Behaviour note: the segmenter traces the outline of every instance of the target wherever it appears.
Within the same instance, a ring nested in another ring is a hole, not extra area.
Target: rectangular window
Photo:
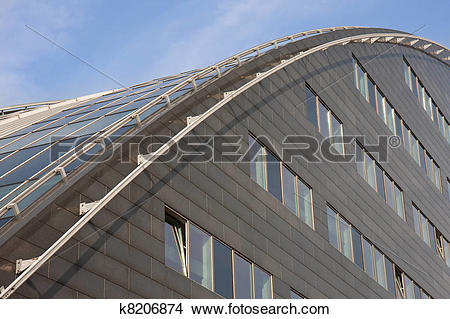
[[[427,96],[427,110],[428,114],[432,121],[433,119],[434,121],[433,116],[433,104],[432,99],[428,94]]]
[[[372,253],[373,246],[364,238],[363,237],[363,242],[364,260],[365,270],[368,275],[374,279],[375,279],[375,275],[373,261],[373,251]]]
[[[421,236],[421,232],[419,218],[420,213],[419,212],[417,208],[413,205],[413,216],[414,228],[416,233],[419,237]]]
[[[440,169],[434,161],[433,160],[433,164],[434,168],[433,167],[434,173],[434,179],[436,187],[440,190],[441,190],[441,184],[440,173]]]
[[[446,263],[449,268],[450,266],[450,245],[448,241],[444,238],[443,241],[443,246],[445,257]]]
[[[358,81],[358,86],[359,90],[363,96],[367,99],[367,88],[366,75],[360,67],[358,63],[356,65],[357,69]]]
[[[409,88],[411,89],[410,74],[410,70],[408,65],[404,62],[403,61],[404,77],[405,81]]]
[[[362,248],[361,235],[356,229],[352,227],[352,242],[353,250],[354,262],[362,269],[364,269],[364,266]]]
[[[190,224],[189,243],[190,259],[190,278],[199,283],[203,286],[211,290],[212,290],[211,259],[212,241],[210,236],[192,224]]]
[[[405,124],[404,122],[402,127],[403,133],[403,144],[408,153],[410,153],[410,143],[409,134],[409,130]]]
[[[393,182],[391,178],[387,175],[385,175],[385,179],[386,197],[386,201],[389,206],[393,209],[394,209],[394,199],[393,186]]]
[[[319,110],[319,130],[320,132],[325,138],[330,136],[329,126],[329,112],[327,108],[322,104],[320,100],[319,100],[318,104]]]
[[[253,297],[252,267],[251,263],[247,262],[244,258],[240,257],[238,254],[234,253],[234,280],[235,294],[235,298],[242,299],[249,299]]]
[[[282,169],[283,191],[283,201],[284,205],[288,207],[294,214],[297,214],[297,208],[296,183],[296,179],[295,175],[292,174],[289,169],[282,165]]]
[[[387,281],[387,290],[390,291],[395,297],[395,283],[394,278],[393,263],[387,258],[385,258],[386,279]]]
[[[357,169],[358,174],[364,179],[365,179],[365,175],[363,151],[361,147],[360,147],[358,143],[355,143],[355,161]]]
[[[427,175],[427,172],[425,158],[425,151],[422,145],[419,142],[419,148],[420,164],[423,170],[425,175]]]
[[[426,155],[426,161],[427,171],[427,175],[431,180],[435,180],[434,179],[433,169],[432,160],[429,154],[427,152]]]
[[[403,197],[403,193],[394,182],[394,186],[395,200],[396,206],[395,204],[397,214],[403,219],[405,218],[404,210]]]
[[[432,249],[432,250],[436,252],[437,251],[436,247],[435,234],[435,229],[434,225],[430,222],[428,224],[429,236],[430,242],[430,246]]]
[[[173,269],[186,276],[187,276],[186,259],[186,244],[185,223],[175,218],[170,215],[166,214],[165,219],[164,229],[165,241],[165,264],[169,267]]]
[[[377,112],[376,102],[375,93],[376,95],[375,88],[374,84],[371,79],[368,79],[368,94],[369,102],[373,109]]]
[[[313,216],[312,193],[311,188],[305,184],[298,178],[297,179],[298,199],[300,211],[300,216],[301,220],[314,229]]]
[[[417,80],[417,79],[414,73],[411,73],[411,78],[412,90],[415,96],[418,98]]]
[[[306,87],[306,106],[307,118],[316,128],[318,130],[317,108],[317,98],[314,93],[310,90],[308,86],[304,86]]]
[[[419,83],[418,88],[418,96],[420,104],[423,106],[424,110],[426,110],[426,105],[425,101],[424,90],[423,86]]]
[[[375,264],[376,266],[377,282],[386,289],[385,267],[384,264],[384,257],[382,253],[376,248],[374,247]]]
[[[258,184],[266,190],[266,167],[265,150],[253,137],[249,135],[249,143],[250,151],[249,149],[250,161],[250,174],[252,179]]]
[[[328,206],[327,207],[327,215],[328,227],[329,241],[335,248],[339,250],[339,236],[337,219],[337,215],[335,211]]]
[[[266,156],[267,160],[267,182],[268,188],[267,190],[279,200],[282,201],[281,190],[281,185],[280,166],[280,162],[272,153],[268,151]]]
[[[258,299],[267,299],[272,298],[272,294],[271,279],[269,275],[263,270],[257,266],[255,264],[254,266],[254,284],[255,298]]]
[[[413,283],[411,279],[405,274],[404,273],[405,290],[406,294],[406,298],[409,299],[414,299],[414,292]]]
[[[214,291],[220,295],[228,299],[233,298],[233,287],[232,285],[233,281],[231,249],[230,249],[218,241],[214,239],[213,243],[214,261]]]
[[[385,192],[384,183],[383,172],[381,168],[377,163],[375,167],[376,168],[376,172],[377,190],[378,194],[385,200]]]
[[[386,101],[386,116],[387,124],[389,128],[393,134],[396,134],[395,128],[395,124],[394,111],[392,107],[389,102]]]
[[[341,154],[344,154],[342,135],[343,135],[342,129],[342,125],[330,111],[331,121],[331,135],[336,138],[333,140],[334,144],[333,145],[337,151]]]
[[[430,247],[430,241],[428,227],[428,221],[422,213],[420,213],[420,219],[422,234],[422,238]]]
[[[419,154],[418,145],[418,141],[416,137],[412,134],[411,135],[411,154],[412,156],[419,165],[420,165]]]
[[[395,113],[395,121],[396,133],[395,133],[401,140],[402,136],[402,126],[401,119],[397,113]]]
[[[396,287],[396,297],[397,299],[401,299],[405,298],[404,295],[404,288],[403,277],[402,273],[397,267],[394,268],[395,274],[394,272]]]
[[[349,259],[353,261],[352,256],[352,252],[351,233],[351,229],[349,224],[341,217],[340,218],[340,223],[339,227],[340,231],[341,249],[341,252]]]
[[[377,91],[377,112],[380,118],[385,122],[384,105],[384,98],[380,91],[378,89]]]
[[[371,187],[376,190],[375,171],[375,163],[373,159],[367,154],[369,153],[365,153],[365,158],[366,176],[366,180]]]

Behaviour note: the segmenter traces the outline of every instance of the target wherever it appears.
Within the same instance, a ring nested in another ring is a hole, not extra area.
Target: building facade
[[[0,124],[0,284],[2,297],[21,298],[450,298],[450,52],[435,42],[396,30],[356,27],[338,27],[305,32],[281,38],[243,52],[210,67],[78,99],[4,109]],[[299,146],[285,137],[298,136],[319,142],[319,158],[298,155]],[[356,154],[352,161],[339,161],[340,155]],[[87,155],[75,155],[82,147],[91,148]],[[382,155],[383,144],[388,151],[386,160]],[[357,137],[347,143],[341,136]],[[329,136],[336,143],[329,147]],[[327,157],[326,148],[335,155]]]

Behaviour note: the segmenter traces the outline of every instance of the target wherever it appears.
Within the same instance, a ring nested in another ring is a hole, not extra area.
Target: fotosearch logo
[[[269,161],[275,158],[286,163],[292,162],[293,158],[299,157],[311,163],[329,162],[334,163],[346,163],[363,160],[355,157],[355,141],[360,144],[380,162],[387,162],[389,149],[398,147],[402,144],[399,136],[378,136],[377,144],[366,144],[364,136],[347,135],[341,136],[335,136],[319,139],[309,135],[287,135],[279,144],[266,135],[257,136],[227,135],[188,135],[175,144],[166,152],[158,157],[155,161],[162,163],[175,161],[179,163],[202,163],[206,162],[225,163],[243,163],[262,160]],[[114,153],[118,151],[121,156],[120,161],[128,163],[134,161],[137,154],[151,155],[164,145],[171,140],[172,136],[160,135],[150,136],[120,136],[121,140],[128,141],[124,143],[115,142],[119,136],[111,136],[105,139],[92,141],[87,137],[72,138],[68,140],[62,137],[52,136],[51,161],[55,161],[68,152],[76,152],[78,161],[103,162],[111,159]],[[274,156],[268,156],[269,152]],[[108,151],[112,148],[113,152]],[[262,147],[265,151],[261,152]]]

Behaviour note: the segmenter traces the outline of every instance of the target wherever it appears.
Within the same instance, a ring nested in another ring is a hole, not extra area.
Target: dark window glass
[[[242,299],[248,299],[252,298],[253,292],[252,294],[253,289],[252,278],[252,268],[251,264],[237,254],[235,252],[234,256],[235,286],[235,298]]]
[[[420,143],[419,145],[419,150],[420,160],[420,164],[423,170],[425,175],[427,175],[427,172],[425,160],[425,151],[422,145]]]
[[[397,214],[403,219],[404,219],[404,212],[403,197],[403,193],[394,182],[395,205]]]
[[[421,299],[421,295],[420,288],[415,282],[414,285],[414,291],[415,299]]]
[[[268,191],[281,201],[282,200],[281,191],[281,184],[280,167],[280,163],[278,159],[273,155],[269,152],[267,152],[267,177]]]
[[[312,91],[306,86],[306,98],[307,118],[318,130],[317,110],[316,101],[316,97]]]
[[[341,217],[340,218],[340,223],[339,227],[340,231],[341,247],[341,251],[348,259],[352,260],[352,256],[351,229],[349,224]]]
[[[363,150],[362,149],[357,142],[356,144],[355,142],[355,160],[358,174],[364,179],[365,179],[364,164]]]
[[[375,275],[373,263],[373,254],[372,252],[373,248],[371,244],[364,238],[363,241],[364,261],[365,266],[365,270],[368,275],[374,279],[375,279]]]
[[[329,127],[329,113],[328,109],[319,101],[319,112],[320,128],[320,132],[324,137],[328,137],[330,136]]]
[[[393,209],[394,209],[394,199],[393,186],[393,182],[390,178],[389,176],[385,175],[385,179],[386,197],[386,201],[389,206]]]
[[[366,153],[365,159],[366,173],[366,180],[370,186],[374,189],[376,189],[375,170],[375,161]]]
[[[334,211],[334,210],[329,207],[327,207],[327,217],[328,225],[329,241],[335,248],[339,250],[338,231],[337,215]]]
[[[395,113],[395,121],[396,133],[395,133],[401,140],[402,136],[402,127],[401,120],[397,113]]]
[[[250,159],[250,174],[252,179],[262,187],[266,190],[266,169],[265,150],[259,143],[255,141],[252,136],[249,135]]]
[[[231,250],[227,247],[215,239],[213,244],[214,258],[214,291],[219,294],[228,299],[233,298],[233,289],[232,285],[233,281],[232,269],[231,254]]]
[[[377,90],[377,111],[380,118],[385,122],[384,105],[384,100],[383,96],[379,90]]]
[[[369,78],[368,80],[368,95],[370,104],[375,111],[375,112],[377,111],[376,107],[375,90],[374,84]]]
[[[383,172],[379,165],[377,163],[375,167],[376,169],[376,175],[377,187],[377,191],[382,198],[385,199],[385,190],[384,185]]]
[[[387,290],[390,291],[395,297],[395,286],[393,269],[393,265],[391,261],[385,257],[386,280],[387,278]]]
[[[192,224],[190,224],[189,243],[189,250],[190,258],[189,262],[190,270],[190,278],[199,283],[205,287],[211,290],[212,288],[211,263],[211,236],[210,236]]]
[[[409,299],[414,299],[414,292],[413,283],[411,279],[405,273],[404,278],[405,286],[406,298]]]
[[[283,190],[283,201],[284,205],[288,207],[294,214],[297,214],[297,207],[296,184],[296,178],[283,164],[282,168]]]
[[[361,236],[359,232],[354,228],[352,228],[352,232],[353,250],[354,262],[362,269],[364,269],[363,257],[362,250]]]
[[[420,213],[420,220],[422,231],[422,238],[430,247],[430,241],[428,227],[428,221],[422,213]]]
[[[399,299],[403,299],[404,297],[404,288],[402,272],[396,267],[395,266],[395,270],[394,274],[395,278],[396,298]]]
[[[435,234],[435,230],[434,226],[430,221],[428,229],[429,231],[430,245],[433,251],[436,251],[436,243],[435,238],[436,238]]]
[[[418,98],[417,81],[417,79],[414,73],[411,73],[412,90],[415,96]]]
[[[166,215],[166,220],[164,225],[165,237],[165,264],[175,270],[187,276],[186,267],[185,225],[181,222],[171,216]]]
[[[271,281],[270,277],[266,272],[255,265],[254,268],[254,278],[255,294],[255,298],[258,299],[267,299],[272,298],[272,292]]]
[[[404,75],[405,81],[409,88],[410,87],[411,89],[410,77],[410,73],[408,65],[404,62],[403,63],[404,71]]]

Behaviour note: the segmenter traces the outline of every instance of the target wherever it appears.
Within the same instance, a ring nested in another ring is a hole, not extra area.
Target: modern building
[[[64,101],[54,101],[3,108],[0,123],[0,296],[15,298],[427,298],[450,298],[450,51],[442,45],[409,33],[386,29],[358,27],[336,27],[303,32],[264,43],[208,67],[120,89]],[[322,145],[319,152],[299,157],[306,144],[285,139],[288,135]],[[356,160],[340,161],[341,155],[356,155]],[[350,143],[341,136],[357,136]]]

